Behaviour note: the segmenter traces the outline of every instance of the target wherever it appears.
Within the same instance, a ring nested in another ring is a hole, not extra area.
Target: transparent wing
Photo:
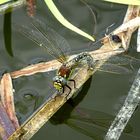
[[[108,62],[111,63],[119,65],[128,65],[139,64],[140,66],[140,59],[138,59],[134,57],[127,55],[121,54],[123,55],[114,56],[109,59]]]
[[[106,63],[100,67],[99,71],[102,71],[116,74],[128,74],[132,73],[132,70],[128,68],[114,64]]]
[[[35,18],[33,18],[32,23],[32,25],[44,35],[49,40],[53,43],[54,49],[53,49],[55,53],[57,53],[60,58],[60,56],[63,57],[66,61],[66,56],[68,55],[71,50],[69,45],[67,41],[59,34],[43,22]]]
[[[101,66],[99,70],[102,71],[111,73],[120,74],[128,74],[132,73],[133,69],[134,71],[133,65],[140,65],[140,60],[131,56],[122,54],[122,55],[115,56],[111,57],[102,67]]]
[[[62,63],[66,61],[66,59],[67,59],[64,51],[69,50],[70,50],[70,47],[66,40],[52,29],[49,27],[44,28],[42,23],[36,20],[34,18],[31,23],[31,27],[28,27],[24,25],[15,25],[15,29],[19,31],[21,33],[26,37],[31,40],[39,46],[45,48],[48,54],[49,54],[56,59],[58,59],[58,61]]]

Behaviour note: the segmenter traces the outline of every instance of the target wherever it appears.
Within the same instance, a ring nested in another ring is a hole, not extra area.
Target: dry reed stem
[[[16,130],[14,125],[12,123],[3,105],[1,101],[0,102],[0,135],[2,140],[7,140],[9,136],[13,134],[15,131]]]
[[[1,96],[1,100],[5,109],[7,113],[15,128],[16,130],[19,126],[18,121],[16,115],[14,103],[13,88],[12,81],[11,77],[9,73],[5,73],[7,74],[4,74],[1,80],[0,86]]]

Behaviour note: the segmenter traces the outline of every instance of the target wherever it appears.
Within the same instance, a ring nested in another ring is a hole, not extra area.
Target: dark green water
[[[136,72],[140,65],[134,65],[134,71],[132,74],[118,75],[100,72],[97,72],[83,87],[74,99],[69,102],[46,124],[40,130],[31,140],[53,140],[57,139],[66,140],[76,139],[85,140],[102,140],[110,125],[109,125],[121,107],[134,79]],[[122,23],[127,7],[127,6],[108,3],[106,2],[101,2],[97,0],[85,0],[91,9],[88,9],[86,5],[79,0],[57,0],[59,1],[54,1],[59,9],[66,18],[75,25],[90,34],[94,34],[98,39],[104,36],[106,27],[114,23],[114,26],[109,30],[111,31]],[[15,90],[15,102],[17,114],[20,121],[22,123],[33,113],[35,109],[41,105],[49,95],[52,85],[51,80],[55,73],[53,72],[48,73],[42,73],[27,77],[22,77],[13,81]],[[20,69],[30,64],[51,59],[45,51],[23,36],[15,29],[13,29],[12,36],[12,47],[11,51],[13,54],[12,58],[6,49],[4,42],[3,27],[4,16],[1,14],[0,38],[0,74],[2,75],[5,71],[9,72]],[[67,40],[70,45],[71,53],[84,51],[85,49],[94,50],[97,46],[87,46],[90,42],[86,39],[62,26],[53,16],[47,8],[43,1],[37,1],[36,17],[42,21],[48,26],[52,28]],[[139,128],[140,130],[139,122],[140,112],[138,108],[130,121],[125,133],[121,136],[120,140],[140,140]],[[17,10],[12,13],[12,22],[20,25],[24,24],[28,26],[30,22],[29,18],[27,15],[26,7]],[[136,33],[132,36],[131,47],[128,54],[140,58],[136,52]],[[92,9],[95,15],[93,16],[90,10]]]

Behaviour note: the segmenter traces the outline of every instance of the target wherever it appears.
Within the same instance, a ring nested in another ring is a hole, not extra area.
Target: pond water
[[[76,139],[85,140],[102,140],[115,116],[123,104],[126,97],[135,77],[137,71],[140,65],[135,64],[133,72],[134,73],[122,75],[100,72],[96,72],[96,74],[89,79],[77,94],[78,95],[63,106],[52,118],[49,122],[42,127],[38,133],[33,136],[32,140],[44,140],[49,139],[53,140],[57,139],[66,140]],[[94,34],[97,40],[104,36],[107,27],[114,24],[110,29],[110,32],[121,24],[128,6],[105,2],[97,0],[84,0],[86,1],[78,0],[54,0],[55,3],[65,18],[67,19],[76,26],[90,34]],[[15,91],[15,100],[16,110],[20,123],[23,123],[50,95],[50,91],[52,88],[52,79],[56,72],[51,72],[49,73],[40,73],[27,77],[23,77],[13,80],[13,83]],[[12,71],[18,70],[31,64],[37,63],[41,61],[48,61],[52,58],[40,47],[39,47],[30,40],[22,35],[14,28],[12,32],[12,49],[13,56],[10,55],[6,49],[4,42],[3,27],[4,16],[1,14],[0,31],[0,72],[1,76],[5,71],[11,72]],[[99,44],[89,46],[90,41],[64,27],[54,18],[43,1],[36,1],[36,13],[35,17],[60,34],[70,45],[70,50],[69,54],[79,53],[85,50],[93,50],[99,48]],[[140,140],[139,125],[140,112],[139,107],[129,122],[129,124],[119,140]],[[23,7],[12,12],[12,25],[15,26],[14,24],[30,26],[30,20],[28,16],[26,7]],[[140,57],[136,51],[136,31],[132,38],[128,55],[138,58]]]

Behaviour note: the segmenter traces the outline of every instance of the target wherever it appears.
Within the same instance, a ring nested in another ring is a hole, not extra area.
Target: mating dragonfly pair
[[[48,53],[49,54],[63,64],[61,66],[58,70],[56,75],[53,79],[53,84],[56,89],[60,92],[64,92],[66,86],[71,91],[72,90],[70,86],[68,86],[68,82],[71,81],[74,83],[74,87],[76,87],[76,83],[75,80],[71,79],[71,76],[73,72],[79,65],[80,64],[87,65],[89,69],[93,69],[93,65],[97,62],[92,57],[88,52],[84,52],[77,55],[73,59],[69,60],[67,58],[67,54],[66,56],[63,50],[68,50],[69,48],[69,46],[66,40],[52,29],[48,27],[45,27],[43,23],[34,19],[31,24],[32,27],[31,28],[23,25],[18,27],[16,25],[16,29],[17,27],[21,33],[34,42],[39,46],[45,48]],[[112,36],[112,40],[119,42],[122,41],[117,37],[119,36]],[[116,72],[120,71],[116,69],[120,68],[122,67],[116,67],[115,70]],[[107,67],[111,70],[110,68],[111,68],[115,69],[111,65]],[[124,72],[124,74],[127,70],[123,68]],[[122,71],[122,70],[123,69],[119,70]]]

